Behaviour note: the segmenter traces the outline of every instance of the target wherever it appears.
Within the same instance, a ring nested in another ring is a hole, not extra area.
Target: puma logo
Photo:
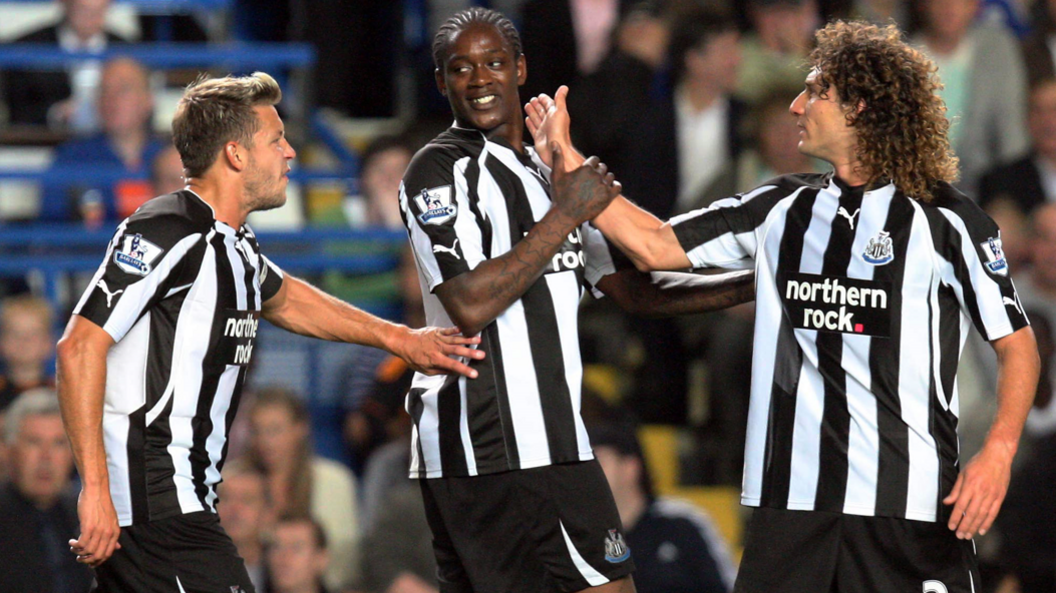
[[[112,303],[112,298],[125,291],[122,289],[112,292],[110,291],[105,281],[106,280],[100,280],[98,285],[103,291],[107,297],[107,307],[111,309]]]
[[[1002,297],[1003,304],[1008,305],[1014,306],[1018,312],[1022,315],[1024,313],[1018,301],[1006,296]]]
[[[433,253],[439,253],[444,252],[448,253],[457,259],[461,259],[459,255],[456,250],[457,246],[459,240],[456,238],[451,248],[449,248],[442,245],[433,245]]]
[[[848,212],[845,208],[841,206],[838,210],[837,214],[846,218],[847,219],[851,230],[854,230],[855,224],[855,217],[857,217],[861,209],[856,209],[853,214]]]

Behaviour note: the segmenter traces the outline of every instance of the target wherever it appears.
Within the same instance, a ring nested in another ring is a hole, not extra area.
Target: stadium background
[[[432,34],[447,15],[472,4],[499,9],[511,16],[524,35],[530,81],[521,101],[555,80],[604,105],[599,89],[620,94],[626,72],[611,64],[621,52],[647,63],[654,95],[672,86],[668,46],[680,16],[700,5],[729,11],[740,29],[738,67],[745,71],[775,63],[801,78],[804,46],[770,52],[764,13],[778,14],[778,33],[786,39],[805,39],[821,22],[838,17],[892,18],[920,41],[940,27],[929,22],[928,2],[829,0],[675,0],[643,3],[551,0],[116,0],[107,7],[106,29],[131,42],[85,53],[50,44],[26,45],[18,37],[62,17],[62,2],[0,0],[0,57],[5,99],[0,127],[0,298],[36,295],[52,306],[54,340],[98,261],[118,219],[97,209],[110,188],[151,187],[159,181],[149,165],[136,170],[57,158],[65,144],[106,129],[101,121],[78,123],[75,116],[38,122],[20,121],[10,92],[27,72],[88,70],[112,58],[131,57],[149,69],[150,134],[163,142],[182,87],[200,72],[218,74],[266,71],[278,77],[286,95],[280,108],[298,155],[286,207],[250,217],[265,252],[280,266],[365,309],[391,319],[407,320],[417,284],[403,281],[405,232],[370,192],[392,184],[392,174],[368,182],[366,163],[383,168],[376,156],[396,147],[392,168],[451,122],[446,102],[435,90],[430,49]],[[738,547],[745,519],[738,503],[740,461],[750,367],[751,307],[675,321],[637,321],[588,296],[581,321],[588,414],[636,419],[656,492],[686,498],[707,512],[733,550]],[[371,395],[384,359],[361,349],[301,339],[262,323],[250,381],[251,392],[281,387],[299,395],[308,407],[315,453],[349,466],[362,481],[367,455],[388,439],[390,422],[399,423],[398,404]],[[996,150],[964,178],[965,188],[977,195],[987,188],[983,176],[1035,146],[1048,129],[1027,119],[1029,94],[1052,78],[1031,62],[1031,42],[1050,38],[1056,1],[994,0],[981,2],[970,28],[996,31],[1023,48],[1021,89],[1005,89],[993,107],[998,116],[1021,116],[1017,131],[987,127],[987,144],[1017,147],[1006,155]],[[728,94],[749,106],[736,131],[744,143],[729,152],[711,180],[728,177],[735,191],[748,189],[764,175],[795,163],[816,169],[820,164],[788,157],[793,140],[775,130],[797,88],[794,83],[765,90],[744,72]],[[990,213],[1002,223],[1007,256],[1037,290],[1042,315],[1056,309],[1056,289],[1044,283],[1044,255],[1055,239],[1051,214],[1030,208],[1056,199],[1056,189],[1049,187],[1040,196],[994,199]],[[987,398],[993,353],[971,343],[962,379],[963,451],[968,455],[979,442],[994,404]],[[629,137],[574,116],[574,123],[598,134],[583,141],[607,160],[629,162],[634,156]],[[1049,425],[1037,419],[1017,473],[1030,475],[1052,461],[1032,455],[1053,455]],[[996,585],[1010,571],[1000,539],[1039,537],[1012,531],[981,539],[981,553]],[[600,23],[591,34],[566,26],[571,3]],[[72,88],[73,97],[97,101],[99,78]],[[590,35],[591,57],[575,46],[563,36]],[[66,209],[48,210],[48,192],[60,195]],[[972,4],[972,0],[937,0],[931,4]],[[632,125],[617,119],[607,123],[618,128]],[[971,88],[959,100],[970,104]],[[596,141],[607,132],[615,141]]]

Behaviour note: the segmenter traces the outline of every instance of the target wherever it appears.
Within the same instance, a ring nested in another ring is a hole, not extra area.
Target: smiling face
[[[248,152],[248,163],[245,173],[245,194],[249,211],[267,210],[279,207],[285,204],[288,181],[287,175],[290,171],[289,161],[296,157],[296,153],[285,137],[284,125],[274,106],[258,106],[253,108],[261,125],[254,135],[252,146],[246,147]]]
[[[526,80],[526,63],[523,55],[515,56],[511,46],[497,28],[489,24],[473,23],[457,33],[449,44],[446,57],[441,68],[435,72],[439,91],[447,97],[459,126],[488,132],[495,131],[510,139],[521,131],[523,124],[518,88]]]
[[[795,118],[799,131],[799,150],[804,154],[818,158],[834,164],[851,162],[856,158],[857,138],[854,128],[848,124],[846,108],[839,102],[837,89],[831,84],[823,96],[821,85],[822,81],[820,72],[815,68],[808,75],[805,82],[805,88],[792,103],[789,110]]]

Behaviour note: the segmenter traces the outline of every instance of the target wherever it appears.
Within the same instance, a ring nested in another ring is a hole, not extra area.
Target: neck
[[[241,228],[249,212],[242,205],[242,188],[235,184],[215,176],[207,175],[202,177],[189,179],[187,186],[193,191],[204,201],[212,207],[215,219],[235,229]]]
[[[113,147],[126,168],[132,169],[137,168],[142,164],[143,150],[147,142],[147,134],[142,130],[137,129],[119,136],[112,136],[110,141]]]
[[[693,80],[687,80],[683,85],[683,91],[685,95],[694,111],[699,113],[713,106],[716,101],[721,97],[722,91],[707,81]]]
[[[865,172],[861,166],[860,162],[855,159],[845,159],[847,160],[829,161],[834,168],[836,177],[851,186],[857,186],[865,184],[869,179]]]

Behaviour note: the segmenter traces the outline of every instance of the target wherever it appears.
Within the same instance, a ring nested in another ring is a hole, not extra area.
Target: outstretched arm
[[[692,266],[670,225],[620,195],[600,214],[591,223],[632,260],[635,266],[641,271],[686,269]],[[535,149],[547,165],[552,162],[550,146],[557,145],[563,150],[565,170],[583,163],[583,157],[572,145],[570,133],[570,121],[566,101],[568,89],[565,85],[558,89],[554,99],[544,94],[531,99],[525,106],[526,124],[535,139]]]
[[[602,164],[592,157],[567,174],[565,167],[555,171],[552,177],[553,206],[511,250],[501,256],[483,261],[472,270],[462,273],[440,284],[435,291],[451,318],[466,335],[476,335],[493,320],[524,294],[539,277],[572,232],[585,221],[597,215],[619,193],[620,187]],[[562,163],[562,152],[559,147],[553,155],[555,162]]]
[[[465,346],[479,343],[479,337],[468,338],[458,335],[458,329],[425,328],[416,330],[378,318],[324,292],[299,279],[286,275],[278,292],[264,304],[262,313],[265,319],[286,330],[303,335],[327,340],[361,344],[385,350],[405,360],[414,370],[428,374],[456,372],[474,379],[478,373],[453,357],[482,359],[485,353]]]
[[[644,317],[655,318],[706,312],[725,308],[753,300],[755,292],[754,283],[755,277],[754,272],[750,270],[714,275],[706,275],[672,272],[654,272],[649,274],[629,269],[625,269],[604,277],[597,284],[597,288],[611,298],[622,308],[630,313]]]
[[[997,516],[1008,489],[1012,463],[1026,419],[1035,397],[1040,369],[1040,361],[1033,330],[1028,326],[991,343],[997,354],[999,367],[997,388],[998,406],[995,418],[982,449],[962,470],[944,504],[953,505],[948,527],[956,531],[958,539],[969,539],[977,533],[985,534]]]

